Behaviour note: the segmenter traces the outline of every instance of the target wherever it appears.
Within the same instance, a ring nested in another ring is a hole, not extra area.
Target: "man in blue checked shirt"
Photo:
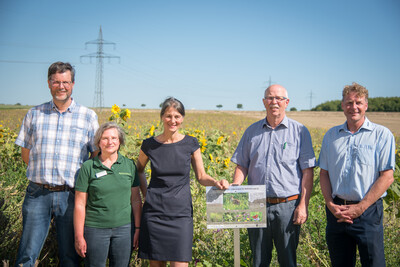
[[[275,244],[280,266],[296,266],[296,251],[299,240],[300,225],[306,222],[308,215],[308,206],[313,184],[313,169],[316,163],[310,134],[305,126],[287,117],[285,111],[289,103],[288,93],[285,88],[280,85],[275,84],[266,89],[263,100],[267,115],[265,118],[253,124],[245,131],[235,152],[232,157],[231,161],[237,164],[234,175],[233,184],[242,184],[247,175],[249,185],[266,185],[267,207],[267,228],[249,228],[248,232],[250,244],[253,255],[253,266],[269,266],[271,262],[273,246]]]
[[[321,188],[326,204],[327,225],[326,230],[326,238],[330,255],[332,266],[356,266],[356,250],[358,246],[362,266],[385,266],[385,260],[383,238],[383,210],[382,197],[386,196],[386,191],[394,180],[393,174],[395,166],[395,142],[393,134],[387,128],[369,121],[365,114],[368,107],[368,89],[356,83],[343,88],[341,105],[347,120],[344,124],[331,128],[325,135],[323,140],[319,159]]]
[[[74,85],[75,70],[69,63],[55,62],[48,68],[48,85],[52,97],[51,101],[30,109],[26,115],[15,143],[21,147],[22,160],[27,164],[27,177],[30,182],[26,190],[26,194],[22,209],[23,221],[23,230],[15,266],[34,266],[47,236],[52,217],[56,224],[60,266],[79,266],[79,258],[74,247],[73,213],[74,207],[74,185],[81,164],[89,158],[89,153],[96,154],[96,148],[93,142],[94,136],[98,126],[98,120],[95,112],[79,104],[71,97]]]

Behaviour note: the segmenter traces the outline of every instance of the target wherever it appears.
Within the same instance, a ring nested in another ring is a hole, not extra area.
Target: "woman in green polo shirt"
[[[138,247],[138,243],[141,214],[141,201],[139,191],[139,180],[136,167],[133,161],[119,154],[119,147],[125,143],[125,135],[121,128],[113,122],[109,122],[100,126],[95,136],[95,143],[100,150],[99,155],[83,163],[75,187],[74,227],[75,231],[75,247],[78,254],[85,259],[85,266],[106,266],[107,257],[109,257],[109,266],[128,266],[132,250]],[[134,215],[135,225],[135,233],[131,228],[132,210]]]

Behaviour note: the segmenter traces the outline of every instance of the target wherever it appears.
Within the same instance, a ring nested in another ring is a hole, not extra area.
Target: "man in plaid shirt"
[[[75,70],[69,63],[55,62],[48,69],[48,84],[52,97],[51,101],[30,109],[26,115],[15,143],[21,147],[22,158],[27,165],[27,177],[30,182],[26,190],[26,194],[22,209],[23,221],[23,230],[15,266],[34,266],[35,262],[39,255],[47,236],[51,219],[55,218],[58,243],[60,266],[79,266],[79,259],[74,248],[73,216],[74,204],[74,185],[81,164],[89,158],[89,153],[96,154],[96,148],[93,142],[94,136],[98,126],[98,120],[95,112],[79,104],[71,97],[74,85]]]

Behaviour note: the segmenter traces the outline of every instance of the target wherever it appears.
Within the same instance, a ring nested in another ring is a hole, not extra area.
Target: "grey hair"
[[[120,144],[120,146],[123,146],[125,143],[125,134],[123,130],[122,130],[120,126],[114,122],[107,122],[100,125],[100,126],[96,132],[95,134],[94,141],[95,145],[99,148],[99,144],[102,136],[105,131],[109,129],[115,129],[117,130]]]

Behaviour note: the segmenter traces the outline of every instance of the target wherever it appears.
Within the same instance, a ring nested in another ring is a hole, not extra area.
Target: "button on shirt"
[[[62,185],[66,184],[70,187],[74,187],[76,176],[81,164],[88,159],[89,153],[96,150],[95,146],[93,142],[95,132],[99,126],[96,113],[72,100],[70,107],[65,112],[60,113],[54,103],[51,101],[35,107],[29,110],[25,117],[15,144],[30,150],[29,157],[29,163],[27,169],[27,178],[32,181],[38,183],[54,185]]]
[[[230,160],[248,170],[248,185],[266,185],[267,197],[287,197],[301,193],[301,188],[302,170],[307,168],[314,167],[316,162],[310,134],[307,128],[303,125],[285,116],[282,122],[274,129],[268,125],[266,119],[261,120],[251,125],[244,133],[235,152]]]
[[[385,127],[371,122],[366,118],[361,128],[353,134],[347,129],[347,122],[341,125],[331,128],[324,136],[318,163],[320,168],[328,171],[332,189],[332,197],[338,196],[343,199],[353,201],[361,201],[380,175],[380,172],[385,170],[394,169],[395,163],[395,142],[393,134]],[[385,197],[386,191],[383,195]]]

